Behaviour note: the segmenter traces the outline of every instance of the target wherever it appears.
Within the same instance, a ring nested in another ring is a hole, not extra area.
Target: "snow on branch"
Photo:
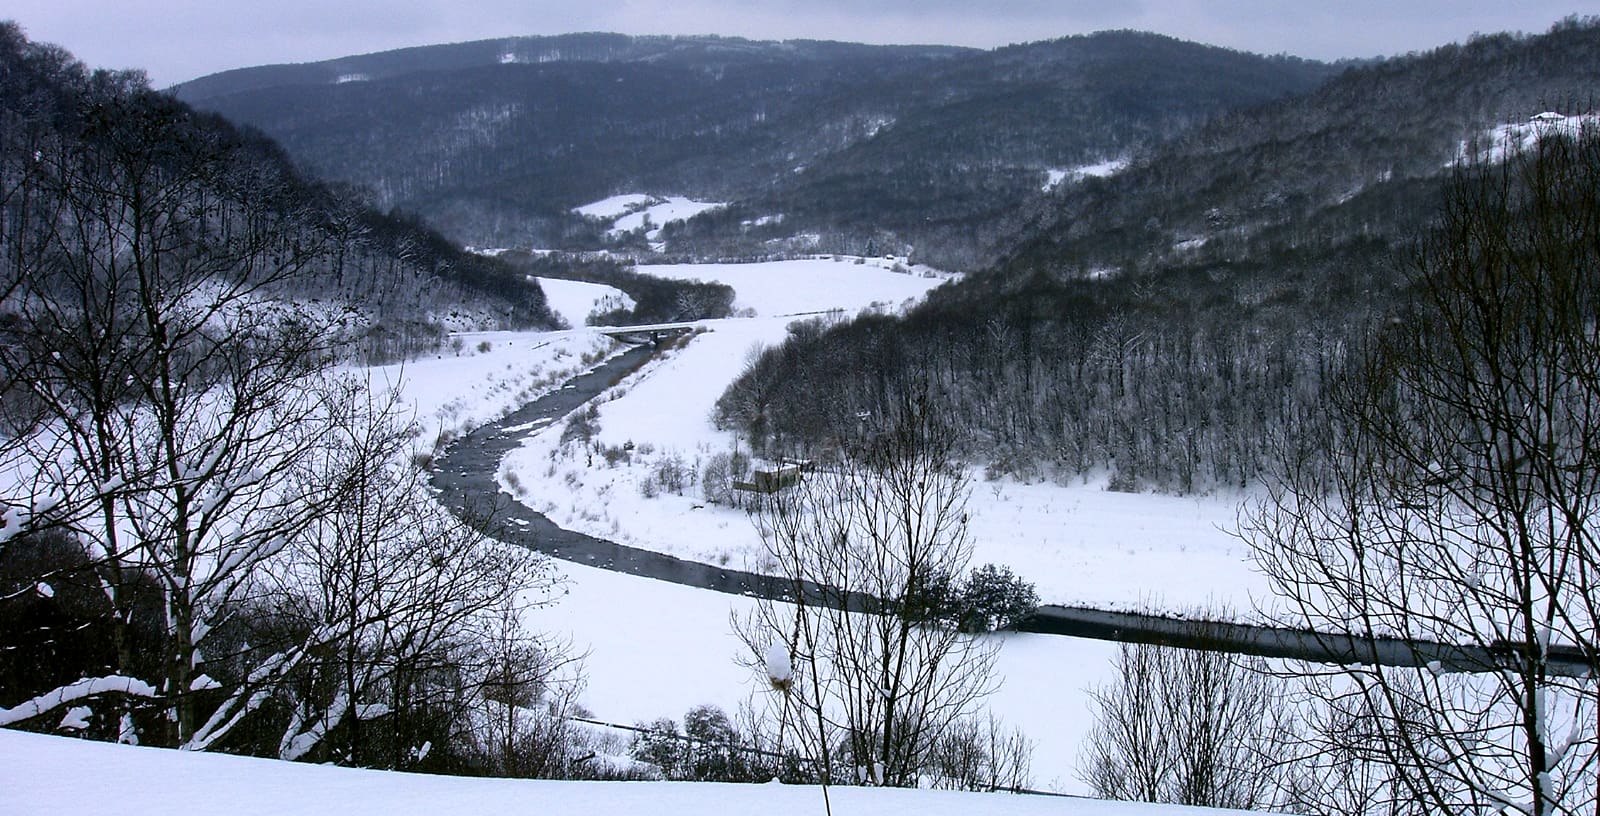
[[[0,728],[25,721],[66,704],[108,693],[117,693],[153,699],[158,696],[156,690],[148,684],[134,678],[114,675],[97,678],[85,678],[68,685],[60,687],[9,709],[0,708]]]

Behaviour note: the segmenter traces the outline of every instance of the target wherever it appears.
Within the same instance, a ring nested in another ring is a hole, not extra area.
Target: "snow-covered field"
[[[1071,168],[1047,170],[1047,178],[1042,190],[1048,192],[1068,181],[1076,181],[1088,178],[1104,178],[1119,172],[1127,166],[1128,162],[1126,158],[1114,158]]]
[[[727,282],[738,290],[737,303],[759,316],[702,323],[704,330],[601,398],[599,443],[613,448],[632,444],[631,461],[611,466],[559,449],[560,422],[531,438],[501,466],[502,483],[510,493],[564,525],[623,542],[741,568],[756,568],[758,539],[744,512],[703,502],[695,479],[683,493],[646,498],[642,486],[661,461],[674,458],[691,467],[735,443],[709,423],[710,408],[756,347],[781,341],[795,313],[899,307],[943,280],[895,271],[893,261],[816,260],[730,266],[643,266],[644,273]],[[1235,521],[1237,498],[1176,498],[1107,492],[1094,480],[1065,485],[986,481],[975,473],[970,504],[976,563],[1003,562],[1037,585],[1045,601],[1184,610],[1217,602],[1246,610],[1262,586],[1247,564],[1243,545],[1222,530]],[[730,629],[729,614],[745,610],[748,600],[564,563],[568,592],[558,605],[534,612],[533,627],[571,639],[577,651],[587,651],[585,705],[603,720],[626,723],[682,714],[697,704],[713,703],[732,712],[756,687],[734,660],[740,648]],[[997,667],[1004,685],[988,704],[1006,723],[1021,726],[1035,743],[1035,785],[1082,793],[1076,774],[1076,752],[1091,723],[1085,689],[1105,681],[1116,646],[1102,642],[1007,634]],[[409,364],[404,392],[423,417],[436,412],[449,427],[498,416],[550,381],[531,372],[542,364],[564,367],[609,342],[581,330],[544,335],[474,335],[466,338],[464,356]],[[475,350],[486,339],[491,351]]]
[[[711,405],[758,345],[781,341],[794,313],[898,307],[944,280],[924,270],[896,271],[893,260],[817,260],[733,266],[640,267],[646,273],[729,282],[757,317],[705,322],[701,333],[601,398],[599,442],[614,447],[633,441],[632,462],[610,467],[559,451],[559,422],[506,459],[500,474],[517,473],[514,495],[563,524],[620,541],[750,568],[757,539],[743,512],[704,503],[694,479],[684,493],[646,498],[641,485],[664,458],[692,465],[734,444],[708,421]],[[1261,585],[1246,565],[1243,546],[1220,529],[1234,522],[1236,499],[1139,496],[1106,492],[1095,482],[1062,485],[974,480],[970,504],[976,563],[1003,562],[1037,585],[1045,601],[1184,609],[1216,600],[1243,609]],[[168,779],[134,791],[128,802],[227,801],[231,812],[493,812],[497,803],[538,801],[542,810],[621,810],[655,786],[617,787],[404,778],[208,757],[182,757],[0,733],[0,813],[65,812],[87,811],[89,794],[61,781],[118,750],[138,759],[113,763],[129,780]],[[556,605],[531,612],[530,627],[572,640],[576,652],[586,652],[584,705],[599,719],[623,723],[681,716],[692,706],[711,702],[733,712],[756,688],[734,659],[739,651],[728,616],[746,609],[747,599],[562,563],[567,593]],[[614,342],[590,329],[561,333],[468,333],[439,357],[367,371],[375,387],[395,386],[422,426],[424,442],[489,421],[551,389],[613,350]],[[1034,786],[1083,793],[1076,775],[1077,750],[1091,724],[1086,689],[1107,680],[1115,644],[1047,636],[1007,634],[996,665],[1003,685],[988,702],[993,713],[1034,740]],[[818,812],[814,790],[685,786],[655,795],[649,807],[668,813],[732,808]],[[849,792],[845,812],[968,812],[976,807],[962,797]],[[1059,808],[1060,800],[1004,797],[1005,809]],[[981,810],[999,809],[998,800],[984,799]]]
[[[1532,150],[1541,137],[1557,135],[1573,139],[1600,126],[1600,114],[1565,115],[1547,111],[1533,117],[1527,121],[1502,124],[1490,130],[1477,142],[1462,142],[1453,165],[1475,161],[1502,162],[1515,153]]]
[[[694,477],[680,494],[653,488],[653,474],[676,463],[693,476],[715,454],[734,449],[736,438],[713,427],[710,418],[715,401],[760,346],[780,342],[792,317],[705,321],[706,330],[599,400],[599,444],[631,450],[627,459],[591,467],[588,456],[560,445],[560,423],[531,438],[507,459],[501,474],[506,491],[565,526],[635,546],[743,569],[760,570],[760,542],[743,511],[706,502]],[[1249,568],[1245,544],[1226,531],[1236,524],[1238,496],[1182,498],[1108,493],[1100,481],[1025,484],[1009,479],[986,481],[975,471],[969,509],[976,563],[1002,563],[1035,583],[1044,601],[1124,608],[1190,609],[1220,605],[1242,612],[1266,594],[1265,583]],[[821,311],[831,305],[850,313],[871,305],[896,309],[943,280],[893,272],[894,263],[811,260],[724,266],[646,266],[639,269],[659,276],[722,281],[738,290],[736,305],[760,314]]]
[[[387,816],[424,812],[433,816],[485,816],[534,812],[547,816],[651,813],[655,816],[698,816],[709,813],[760,814],[764,816],[813,816],[824,811],[820,789],[811,786],[627,782],[606,783],[487,779],[395,773],[133,747],[0,730],[0,814],[166,816],[174,812],[216,812],[239,816]],[[1058,814],[1067,809],[1083,816],[1193,816],[1224,813],[1188,808],[1091,801],[1070,801],[1047,797],[859,788],[830,789],[832,812],[841,816],[963,816],[976,812],[1013,816]]]
[[[573,212],[585,216],[604,220],[617,218],[631,211],[645,207],[650,203],[651,197],[644,194],[624,194],[611,197],[575,208]]]
[[[624,292],[608,285],[550,278],[538,278],[538,283],[545,293],[550,310],[560,316],[569,326],[578,327],[584,326],[587,317],[605,302],[607,310],[615,308],[632,309],[635,304],[634,300]]]
[[[1003,563],[1034,584],[1044,602],[1123,609],[1192,610],[1222,606],[1241,614],[1266,601],[1265,580],[1250,568],[1246,545],[1228,532],[1236,522],[1237,500],[1230,497],[1181,498],[1108,492],[1099,481],[1066,485],[1020,483],[1009,478],[986,483],[974,473],[968,508],[975,563]],[[670,422],[649,425],[648,414],[681,407],[687,416],[706,417],[715,397],[671,389],[671,368],[655,369],[632,390],[601,406],[601,443],[613,447],[634,443],[631,461],[586,468],[583,459],[560,454],[558,425],[509,456],[501,475],[515,497],[565,526],[634,546],[745,570],[762,571],[760,540],[743,510],[706,503],[695,481],[680,495],[665,492],[648,499],[645,493],[660,463],[675,459],[693,472],[716,452],[732,448],[732,440]],[[692,347],[664,365],[692,363]]]
[[[933,287],[949,278],[925,266],[908,266],[891,259],[831,256],[824,258],[730,265],[651,265],[637,267],[640,272],[664,278],[716,281],[728,284],[736,290],[735,310],[751,309],[759,316],[794,315],[840,309],[849,315],[866,308],[897,309],[921,297]]]
[[[658,237],[661,227],[672,221],[689,219],[703,212],[725,206],[721,203],[696,201],[680,196],[655,196],[644,194],[622,194],[574,208],[574,213],[609,223],[609,235],[616,236],[646,227],[646,239],[653,241]]]
[[[725,206],[721,203],[696,201],[683,197],[674,196],[659,200],[654,200],[645,207],[629,213],[617,219],[613,224],[611,230],[613,234],[629,232],[643,227],[647,228],[646,237],[653,241],[658,235],[661,227],[669,222],[688,219],[703,212]]]

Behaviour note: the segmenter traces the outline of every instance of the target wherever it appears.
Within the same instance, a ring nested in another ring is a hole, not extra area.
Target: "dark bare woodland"
[[[5,662],[50,672],[0,672],[0,704],[7,725],[148,744],[397,767],[470,768],[482,762],[470,733],[493,662],[481,648],[490,618],[521,591],[553,584],[540,559],[492,543],[485,528],[462,523],[431,502],[410,456],[415,434],[393,399],[332,370],[339,361],[400,353],[443,333],[405,329],[434,300],[483,305],[509,326],[546,321],[542,293],[506,268],[440,246],[436,234],[382,217],[301,178],[272,144],[152,90],[138,73],[88,71],[57,48],[32,44],[10,23],[0,27],[0,389],[4,397],[0,463],[8,481],[0,503],[0,613],[8,618]],[[500,632],[543,658],[521,669],[548,685],[564,658],[529,633]]]
[[[1435,229],[1405,261],[1418,294],[1413,307],[1391,321],[1363,362],[1331,391],[1331,426],[1285,450],[1284,463],[1245,525],[1259,562],[1287,603],[1286,621],[1334,634],[1406,637],[1469,645],[1494,658],[1469,675],[1368,665],[1328,672],[1318,687],[1335,716],[1368,724],[1360,730],[1324,735],[1325,748],[1393,769],[1388,805],[1409,801],[1440,809],[1502,809],[1532,815],[1592,812],[1597,802],[1597,691],[1593,678],[1552,670],[1551,648],[1574,650],[1595,667],[1600,552],[1594,539],[1600,503],[1600,233],[1600,138],[1587,128],[1577,135],[1546,131],[1523,151],[1459,170]]]

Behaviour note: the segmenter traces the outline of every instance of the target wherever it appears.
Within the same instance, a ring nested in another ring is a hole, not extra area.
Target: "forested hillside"
[[[30,42],[10,23],[0,24],[0,725],[141,744],[389,767],[482,769],[501,756],[465,727],[484,722],[485,688],[497,682],[502,706],[526,698],[527,670],[543,655],[517,621],[523,592],[550,588],[550,573],[534,554],[490,542],[485,523],[467,524],[431,500],[422,466],[430,452],[421,417],[394,392],[399,373],[351,364],[436,351],[448,328],[549,327],[553,321],[538,285],[502,261],[470,255],[414,220],[379,215],[348,190],[307,181],[272,142],[151,89],[139,73],[90,71],[59,48]],[[517,652],[494,670],[490,652],[502,648]]]
[[[502,262],[466,253],[417,219],[382,215],[358,191],[305,178],[278,146],[258,132],[240,128],[149,88],[140,74],[88,70],[56,47],[28,42],[15,24],[0,25],[0,205],[4,211],[0,276],[7,321],[29,320],[24,303],[57,300],[63,290],[133,262],[119,252],[165,258],[170,248],[195,267],[193,285],[274,266],[286,273],[249,292],[252,303],[274,302],[336,332],[369,357],[391,357],[435,345],[445,327],[542,326],[552,321],[539,288]]]
[[[1412,241],[1426,232],[1456,163],[1488,146],[1495,128],[1514,141],[1563,124],[1528,124],[1539,113],[1590,114],[1600,67],[1600,28],[1592,21],[1567,21],[1541,37],[1498,36],[1353,69],[1306,96],[1227,116],[1172,139],[1111,178],[1086,180],[1033,209],[1003,264],[936,292],[927,304],[904,319],[871,317],[836,326],[799,326],[789,342],[765,355],[721,400],[721,421],[744,429],[760,447],[774,452],[816,448],[851,438],[863,416],[904,390],[930,390],[953,423],[970,430],[969,455],[1002,471],[1031,475],[1110,470],[1114,487],[1192,491],[1246,483],[1256,476],[1273,445],[1299,423],[1319,423],[1324,389],[1376,323],[1393,315],[1402,301],[1403,267]]]
[[[1332,73],[1330,66],[1286,58],[1264,58],[1145,34],[1107,33],[994,50],[592,35],[491,41],[399,51],[301,66],[268,66],[203,78],[176,88],[180,97],[265,131],[314,172],[371,187],[381,204],[416,211],[457,240],[481,245],[593,249],[606,245],[601,231],[569,210],[616,193],[678,194],[732,204],[664,234],[668,252],[682,256],[744,256],[793,251],[914,252],[929,263],[973,269],[988,262],[1010,214],[1070,168],[1114,158],[1224,111],[1307,91]]]

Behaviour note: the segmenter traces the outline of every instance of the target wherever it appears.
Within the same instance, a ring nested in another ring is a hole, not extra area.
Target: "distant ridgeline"
[[[907,316],[796,324],[791,341],[765,355],[721,399],[718,421],[743,431],[762,454],[804,456],[861,433],[861,419],[909,391],[927,391],[966,435],[970,459],[1028,477],[1108,471],[1113,488],[1186,492],[1249,484],[1282,434],[1317,424],[1327,388],[1378,323],[1404,308],[1404,251],[1429,225],[1452,174],[1487,141],[1546,112],[1565,118],[1593,113],[1600,35],[1593,20],[1568,19],[1541,36],[1491,35],[1421,54],[1342,67],[1244,54],[1127,31],[986,50],[600,35],[491,41],[230,72],[178,87],[179,96],[275,135],[304,167],[369,188],[381,204],[416,211],[454,238],[479,245],[622,250],[676,259],[754,257],[813,251],[900,255],[971,274]],[[626,192],[724,203],[685,220],[629,231],[577,209]]]
[[[967,431],[970,458],[1027,477],[1109,471],[1113,488],[1186,492],[1245,485],[1258,475],[1276,442],[1315,430],[1325,415],[1325,391],[1380,323],[1404,313],[1407,294],[1403,268],[1414,240],[1427,233],[1451,177],[1468,157],[1503,154],[1503,140],[1593,129],[1595,79],[1600,76],[1600,29],[1594,21],[1568,20],[1541,36],[1492,35],[1422,54],[1356,66],[1309,94],[1217,118],[1146,152],[1116,174],[1063,187],[1048,203],[1031,208],[997,267],[935,291],[928,302],[904,319],[871,317],[832,327],[802,326],[736,382],[718,404],[721,422],[743,430],[769,456],[811,450],[858,432],[858,416],[908,390],[931,389],[951,421]]]
[[[643,248],[637,236],[617,237],[573,209],[621,192],[681,195],[730,205],[663,227],[658,250],[679,257],[739,257],[813,251],[908,255],[940,267],[969,270],[985,266],[1016,227],[1018,207],[1077,177],[1074,169],[1118,159],[1220,113],[1307,91],[1333,74],[1332,66],[1295,59],[1262,57],[1145,34],[1117,32],[983,51],[970,49],[583,34],[431,46],[308,64],[241,69],[195,80],[174,89],[181,99],[266,131],[313,173],[370,188],[381,206],[414,210],[453,238],[472,245],[574,249]]]

